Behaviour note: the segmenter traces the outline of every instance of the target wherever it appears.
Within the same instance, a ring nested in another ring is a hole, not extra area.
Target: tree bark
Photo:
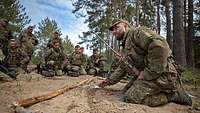
[[[186,67],[186,61],[185,44],[184,32],[183,23],[183,2],[185,1],[179,0],[173,0],[173,42],[174,40],[173,45],[174,55],[177,62],[178,63],[183,66]]]
[[[166,21],[167,35],[167,41],[171,49],[173,48],[173,44],[172,33],[171,26],[171,22],[170,9],[169,11],[170,5],[169,7],[170,1],[169,0],[165,0],[165,7]]]
[[[160,34],[160,0],[157,0],[157,33]]]
[[[140,8],[140,0],[136,0],[136,27],[139,26],[139,20]]]
[[[193,0],[188,0],[188,38],[187,39],[189,40],[185,40],[188,42],[188,46],[186,50],[187,56],[187,66],[191,68],[192,66],[193,68],[193,51],[192,47],[193,43],[193,39],[192,41],[194,35],[192,34],[194,34],[193,27]]]

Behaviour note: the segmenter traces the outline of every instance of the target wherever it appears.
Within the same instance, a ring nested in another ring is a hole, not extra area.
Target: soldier
[[[112,62],[109,73],[110,76],[111,74],[112,73],[116,70],[120,63],[120,60],[121,56],[119,50],[115,50],[117,51],[117,54],[115,54],[114,59]]]
[[[38,44],[38,40],[35,36],[35,35],[32,34],[33,30],[33,26],[29,26],[25,32],[21,33],[19,37],[20,43],[20,47],[28,54],[29,58],[29,60],[26,65],[26,71],[28,71],[27,68],[29,62],[30,62],[32,54],[33,54],[33,47],[37,45]]]
[[[101,57],[98,53],[98,50],[97,49],[93,49],[93,54],[89,57],[88,64],[89,69],[88,70],[88,74],[92,75],[99,76],[103,77],[103,63]]]
[[[2,68],[0,69],[4,69],[2,71],[9,75],[9,73],[11,77],[14,78],[15,78],[18,73],[19,75],[19,70],[20,68],[25,69],[25,65],[29,60],[29,58],[27,54],[17,46],[17,41],[14,39],[10,39],[8,49],[8,53],[4,60],[3,61],[1,65]],[[8,72],[15,72],[11,74],[11,73]]]
[[[192,100],[186,92],[181,87],[180,89],[180,84],[177,83],[179,75],[178,71],[174,63],[171,51],[165,39],[159,35],[149,29],[145,27],[139,27],[135,28],[130,26],[128,22],[124,20],[117,20],[109,29],[116,38],[118,40],[122,41],[123,46],[125,50],[125,60],[127,61],[122,61],[119,66],[111,76],[106,80],[99,84],[100,87],[104,87],[108,85],[112,85],[117,83],[121,78],[131,71],[135,74],[132,74],[136,79],[128,90],[125,92],[124,101],[139,104],[144,104],[150,106],[159,106],[165,104],[169,102],[174,102],[180,104],[188,105],[192,106]],[[127,70],[127,66],[131,70]],[[128,65],[123,65],[128,63]]]
[[[60,76],[63,75],[62,69],[63,71],[64,67],[68,65],[69,63],[60,46],[60,43],[58,42],[54,42],[52,46],[53,47],[49,49],[45,55],[45,64],[43,66],[45,67],[42,67],[41,74],[45,76],[52,76],[56,75]]]
[[[75,51],[69,56],[69,60],[71,65],[71,69],[70,73],[71,71],[70,75],[73,76],[78,76],[79,74],[82,75],[86,75],[87,74],[84,67],[85,67],[85,62],[86,62],[84,57],[80,50],[80,46],[78,45],[75,46]]]
[[[9,23],[8,24],[8,20],[4,19],[1,19],[0,22],[0,50],[1,48],[4,55],[5,56],[7,56],[8,50],[8,46],[9,40],[13,38],[11,31],[8,27]]]
[[[83,58],[83,65],[84,71],[86,69],[87,65],[87,56],[88,55],[84,54],[84,47],[80,47],[80,53]],[[86,73],[86,72],[85,71],[85,73]]]
[[[51,38],[47,44],[48,49],[49,48],[52,48],[53,46],[54,41],[55,42],[59,42],[61,45],[60,44],[61,48],[62,49],[63,49],[62,42],[61,43],[61,38],[59,37],[59,33],[56,31],[55,31],[52,38]]]

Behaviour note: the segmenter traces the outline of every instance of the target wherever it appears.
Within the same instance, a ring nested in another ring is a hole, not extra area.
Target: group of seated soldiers
[[[87,74],[91,75],[102,76],[103,64],[100,59],[100,57],[96,49],[93,50],[93,55],[88,58],[87,57],[83,52],[84,52],[84,48],[79,46],[80,45],[76,45],[75,48],[74,52],[73,52],[69,55],[68,56],[64,54],[61,44],[57,41],[53,42],[48,42],[52,45],[46,53],[44,57],[45,60],[37,66],[38,73],[40,74],[48,77],[66,75],[73,76],[75,77],[81,75],[87,75]]]
[[[56,32],[54,32],[53,36],[49,41],[46,46],[47,50],[45,53],[44,57],[41,62],[37,65],[36,69],[38,73],[44,76],[51,77],[56,75],[58,76],[63,75],[76,76],[89,74],[90,75],[95,75],[102,76],[103,68],[103,64],[100,59],[100,55],[98,54],[98,50],[96,49],[93,50],[93,55],[88,58],[83,52],[84,52],[84,48],[77,45],[75,46],[75,50],[69,55],[64,54],[64,50],[62,44],[61,37],[60,39],[59,34],[56,30]],[[33,49],[38,43],[38,41],[36,37],[32,34],[33,28],[33,26],[30,26],[17,37],[19,38],[15,38],[10,34],[12,34],[8,27],[8,21],[4,19],[0,19],[0,33],[1,31],[0,39],[0,43],[1,45],[0,50],[3,54],[0,54],[0,71],[10,76],[11,78],[16,79],[17,74],[22,73],[30,73],[31,70],[27,67],[31,59],[34,49]]]
[[[22,71],[27,73],[29,72],[27,67],[31,59],[31,57],[33,53],[33,47],[37,45],[38,43],[38,41],[36,37],[32,34],[33,28],[33,26],[30,26],[24,31],[19,35],[18,40],[12,36],[12,33],[10,29],[9,28],[9,22],[5,19],[1,19],[0,22],[0,52],[1,50],[0,59],[0,71],[10,76],[11,78],[16,79],[16,75],[19,74],[17,73]]]

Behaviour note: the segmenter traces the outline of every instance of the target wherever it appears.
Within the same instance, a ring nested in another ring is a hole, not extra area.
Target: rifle
[[[16,80],[16,71],[15,70],[11,70],[9,69],[5,66],[1,64],[0,65],[0,71],[7,75],[14,80]]]
[[[106,43],[106,47],[107,45],[112,51],[113,52],[118,55],[120,56],[120,60],[121,68],[124,68],[122,69],[126,70],[127,73],[131,75],[135,75],[133,76],[137,77],[139,73],[139,71],[136,67],[132,65],[128,62],[129,60],[127,59],[131,59],[130,56],[122,56],[117,52],[103,39],[98,35],[96,33],[97,38],[99,38],[105,45]]]

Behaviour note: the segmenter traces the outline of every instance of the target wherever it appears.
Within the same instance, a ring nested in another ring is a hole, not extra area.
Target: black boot
[[[180,89],[172,93],[168,94],[167,95],[168,102],[172,102],[183,105],[187,105],[192,106],[192,98],[182,89]]]

